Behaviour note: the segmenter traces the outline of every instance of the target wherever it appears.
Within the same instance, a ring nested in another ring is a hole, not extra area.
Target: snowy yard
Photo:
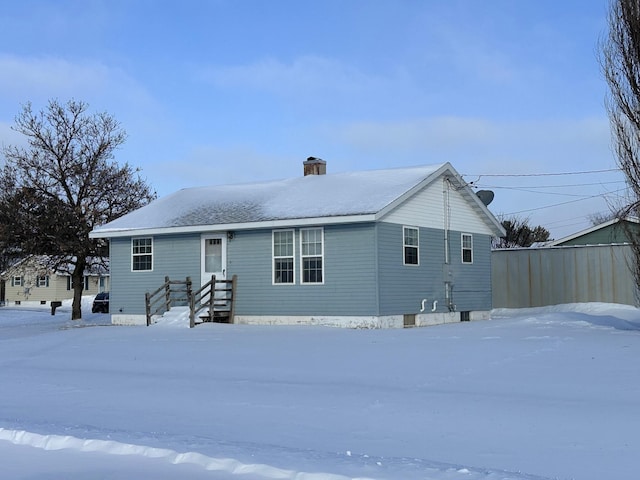
[[[68,306],[52,317],[49,310],[0,307],[0,461],[3,479],[209,479],[254,480],[273,479],[318,480],[372,479],[381,480],[443,480],[638,479],[637,455],[640,450],[640,310],[618,305],[586,304],[525,311],[495,311],[493,320],[405,330],[355,330],[314,327],[284,327],[203,325],[191,330],[177,326],[127,327],[101,326],[109,316],[86,313],[82,322],[70,322]]]

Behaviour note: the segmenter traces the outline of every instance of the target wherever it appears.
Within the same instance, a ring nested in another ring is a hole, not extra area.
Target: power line
[[[539,194],[542,192],[540,192],[530,189],[511,187],[492,187],[497,189],[501,188],[516,191]],[[543,194],[548,195],[566,196],[573,197],[584,197],[584,194],[560,193],[562,192],[543,192]]]
[[[617,171],[618,173],[620,170],[618,167],[613,169],[592,170],[586,171],[567,172],[551,173],[536,173],[514,174],[463,174],[462,176],[478,177],[478,180],[483,177],[535,177],[556,176],[579,175],[585,174],[604,173]]]
[[[513,215],[535,211],[542,210],[547,208],[551,208],[568,204],[604,196],[603,194],[595,194],[597,195],[588,196],[578,199],[568,201],[539,207],[518,211],[505,214],[503,215]],[[612,194],[620,192],[627,189],[620,189],[612,192],[608,192],[608,194]]]
[[[482,188],[492,188],[515,189],[520,188],[539,189],[548,188],[571,187],[594,186],[627,183],[623,180],[617,180],[619,181],[599,182],[588,183],[566,184],[545,185],[533,186],[515,186],[509,187],[493,185],[483,185],[474,184],[475,187]]]
[[[584,197],[584,194],[575,193],[557,192],[540,192],[534,189],[550,188],[569,187],[579,186],[577,185],[559,185],[555,186],[542,186],[520,187],[496,186],[483,186],[483,188],[487,188],[509,190],[525,192],[530,193],[549,195],[567,196],[574,197]],[[623,182],[607,182],[618,184]],[[597,183],[593,185],[605,185]],[[627,189],[628,187],[624,188]]]

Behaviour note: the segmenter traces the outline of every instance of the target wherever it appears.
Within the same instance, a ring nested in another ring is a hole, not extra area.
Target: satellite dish
[[[476,194],[485,206],[487,206],[493,201],[494,197],[494,192],[489,190],[480,190],[476,192]]]

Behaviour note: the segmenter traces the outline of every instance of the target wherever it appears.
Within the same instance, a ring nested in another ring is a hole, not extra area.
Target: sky
[[[493,189],[496,198],[488,208],[500,218],[518,217],[548,229],[556,240],[591,226],[592,215],[605,215],[625,198],[624,176],[617,170],[604,103],[607,90],[598,62],[598,42],[607,32],[607,0],[449,0],[325,0],[319,1],[205,0],[26,0],[5,3],[0,21],[0,145],[19,145],[25,140],[10,128],[27,101],[38,111],[51,99],[86,101],[90,112],[109,112],[129,134],[114,160],[136,167],[161,197],[186,187],[262,181],[302,176],[302,163],[309,155],[326,160],[328,173],[450,163],[474,189]]]

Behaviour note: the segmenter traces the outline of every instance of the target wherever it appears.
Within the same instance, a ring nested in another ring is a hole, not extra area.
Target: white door
[[[202,237],[201,258],[201,286],[211,280],[211,276],[215,275],[217,280],[222,280],[226,279],[226,234],[210,234]]]

